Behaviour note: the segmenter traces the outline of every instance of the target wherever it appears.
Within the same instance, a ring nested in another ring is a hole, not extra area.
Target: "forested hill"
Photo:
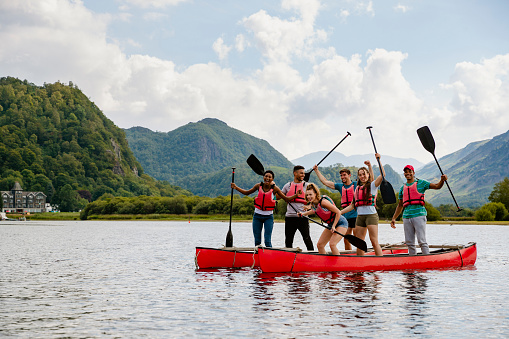
[[[129,145],[136,157],[144,167],[147,173],[159,180],[166,180],[172,183],[183,183],[188,178],[204,175],[234,167],[244,165],[250,154],[254,154],[263,163],[270,166],[283,167],[289,169],[293,167],[292,163],[276,150],[266,141],[252,136],[236,129],[230,127],[225,123],[217,119],[208,118],[197,122],[188,124],[169,132],[155,132],[143,127],[133,127],[125,130]]]
[[[497,136],[491,139],[471,143],[462,149],[439,159],[439,163],[444,173],[448,175],[448,181],[455,197],[461,207],[471,207],[483,205],[488,202],[488,197],[493,189],[495,183],[502,181],[505,177],[509,177],[509,130],[505,133]],[[453,201],[446,185],[439,191],[435,191],[431,190],[427,192],[428,201],[437,206],[441,204],[452,204]],[[417,177],[433,181],[434,182],[438,181],[440,177],[440,173],[435,161],[425,166],[416,173]]]
[[[0,190],[11,190],[15,181],[19,182],[24,190],[44,192],[51,203],[60,205],[61,210],[77,210],[87,202],[83,199],[94,200],[105,193],[124,196],[149,195],[161,195],[172,196],[180,193],[191,194],[166,183],[157,182],[143,173],[143,169],[134,156],[128,146],[124,131],[116,126],[73,84],[65,85],[60,82],[39,86],[10,77],[0,78]]]

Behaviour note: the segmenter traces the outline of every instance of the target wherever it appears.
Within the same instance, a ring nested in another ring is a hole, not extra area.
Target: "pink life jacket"
[[[355,189],[355,185],[353,184],[352,183],[350,187],[346,189],[344,185],[342,186],[341,195],[341,207],[344,208],[345,208],[350,205],[354,197]]]
[[[264,192],[263,189],[263,182],[262,182],[259,187],[258,194],[254,201],[254,204],[257,209],[264,211],[269,211],[274,210],[276,205],[276,201],[274,199],[273,189],[274,185],[273,184],[268,192]]]
[[[366,196],[366,188],[363,186],[357,186],[354,196],[355,202],[355,207],[362,206],[375,206],[376,198],[376,193],[375,195],[371,194],[370,198]]]
[[[327,196],[322,196],[322,198],[320,199],[316,208],[313,208],[317,216],[326,223],[328,224],[332,224],[334,222],[336,214],[333,212],[322,207],[321,203],[324,198],[331,202],[335,207],[334,201],[333,203],[332,199]]]
[[[285,195],[290,196],[292,196],[296,194],[299,189],[303,192],[303,193],[291,201],[293,202],[305,204],[307,203],[305,196],[304,182],[298,183],[296,183],[292,181],[289,188],[288,193]]]
[[[417,189],[417,185],[418,181],[415,181],[412,185],[408,186],[405,185],[403,189],[403,207],[405,207],[409,205],[420,205],[424,206],[425,205],[424,196],[426,196],[422,193],[419,193]]]

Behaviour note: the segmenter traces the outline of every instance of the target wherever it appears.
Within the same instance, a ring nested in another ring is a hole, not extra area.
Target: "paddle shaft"
[[[347,131],[347,133],[338,144],[335,145],[333,149],[328,152],[317,164],[317,166],[321,164],[338,146],[349,136],[351,136],[350,132]]]
[[[303,215],[300,215],[303,217],[325,228],[329,228],[327,226],[313,219]],[[296,213],[299,213],[294,207],[291,203],[288,203]],[[345,235],[339,232],[335,231],[333,232],[336,233],[344,237],[346,237]]]
[[[422,144],[425,149],[432,154],[439,169],[442,175],[444,175],[434,151],[435,151],[435,142],[430,130],[428,126],[423,126],[416,131]],[[463,210],[459,206],[457,202],[447,181],[447,179],[445,182],[453,199],[455,203],[457,208],[457,212]]]
[[[371,130],[372,127],[370,126],[366,128],[369,130],[369,131],[374,148],[376,154],[377,152],[378,154],[376,147],[373,136]],[[385,179],[381,164],[380,159],[378,158],[376,158],[379,166],[381,175],[382,175],[383,181],[385,181]]]
[[[351,133],[347,131],[347,133],[338,144],[324,156],[317,164],[317,166],[321,164],[339,145],[349,136],[351,136]],[[305,178],[304,181],[308,181],[309,179],[310,174],[312,173],[314,169],[311,170],[305,174]]]
[[[452,197],[455,204],[457,208],[457,212],[459,212],[462,210],[459,206],[455,198],[449,185],[447,180],[445,180],[445,182]],[[444,173],[441,168],[437,159],[433,151],[432,154],[442,175],[444,175]]]
[[[233,235],[231,229],[232,220],[233,202],[233,193],[234,189],[232,187],[231,190],[231,199],[230,212],[229,229],[226,238],[226,247],[232,247],[233,245]],[[232,183],[234,183],[234,181],[235,167],[232,167]]]

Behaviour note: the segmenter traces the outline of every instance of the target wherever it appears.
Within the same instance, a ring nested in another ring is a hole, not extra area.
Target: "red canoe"
[[[266,273],[287,272],[319,272],[352,271],[396,270],[415,269],[429,269],[454,268],[474,265],[476,260],[477,252],[475,243],[469,243],[468,245],[430,246],[430,248],[434,248],[429,255],[424,255],[392,254],[381,256],[367,256],[335,255],[287,251],[283,249],[260,248],[258,253],[260,266],[261,270]]]
[[[260,267],[259,259],[258,248],[246,248],[228,247],[218,248],[196,247],[195,264],[197,269],[224,268]],[[396,245],[386,245],[388,248],[381,247],[384,254],[407,253],[407,248],[395,248]],[[292,249],[283,249],[285,252],[294,253],[302,251],[298,248]],[[355,255],[356,251],[342,251],[342,255]],[[369,255],[375,255],[371,248],[366,254]],[[305,252],[308,253],[313,253],[318,254],[317,252]]]

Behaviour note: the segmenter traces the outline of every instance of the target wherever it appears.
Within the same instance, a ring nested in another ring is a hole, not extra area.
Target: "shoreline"
[[[152,221],[201,221],[229,222],[230,215],[202,215],[186,214],[182,215],[162,214],[152,214],[122,215],[116,214],[114,215],[91,215],[88,220],[110,220],[137,221],[141,220]],[[78,212],[61,212],[59,213],[50,213],[26,215],[26,221],[35,220],[81,220]],[[444,220],[434,221],[428,221],[427,224],[450,225],[500,225],[502,226],[509,225],[509,221],[489,221],[463,220],[448,220],[446,217]],[[251,215],[242,215],[240,216],[232,216],[232,222],[240,222],[249,223],[253,220]],[[22,215],[11,214],[8,221],[17,221]],[[284,218],[276,217],[273,221],[280,223],[284,223]],[[380,220],[380,224],[390,224],[390,220]],[[397,221],[397,224],[403,224],[403,221]]]

